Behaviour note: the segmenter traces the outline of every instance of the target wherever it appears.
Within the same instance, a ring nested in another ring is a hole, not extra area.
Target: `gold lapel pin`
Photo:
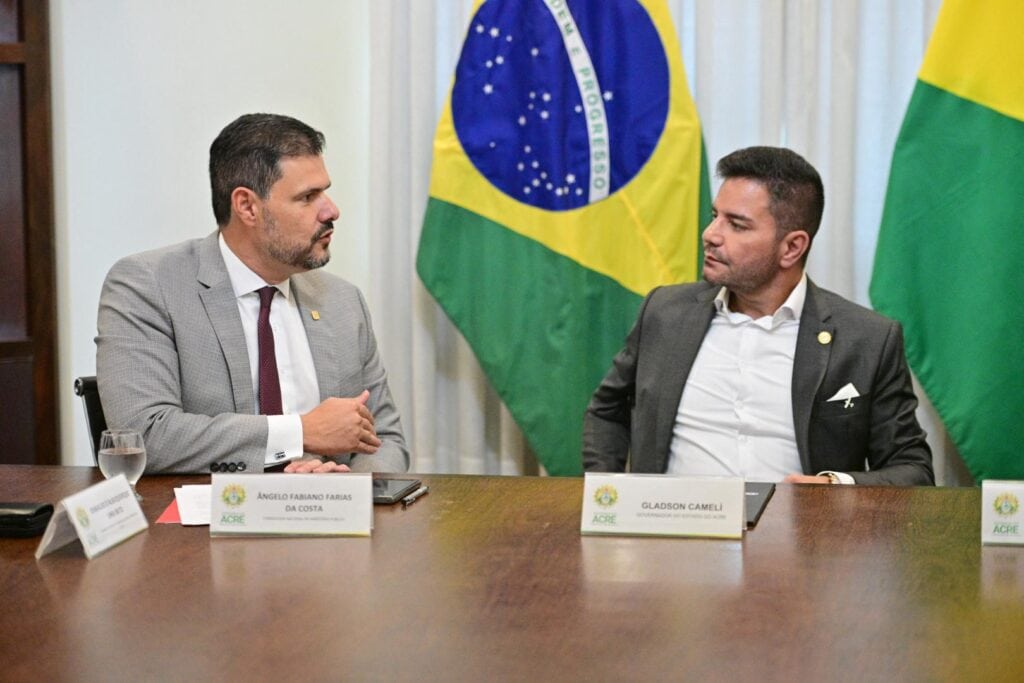
[[[817,336],[817,341],[822,345],[828,345],[832,340],[832,335],[827,331],[821,331]]]
[[[315,321],[319,321],[320,317],[319,311],[315,310],[311,310],[310,312],[311,318]]]

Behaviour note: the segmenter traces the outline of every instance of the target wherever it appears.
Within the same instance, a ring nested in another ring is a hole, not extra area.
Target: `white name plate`
[[[120,474],[113,478],[106,480],[65,498],[57,505],[35,554],[38,559],[78,539],[81,543],[87,559],[91,559],[142,531],[148,528],[148,523],[124,475]]]
[[[744,479],[740,478],[696,477],[679,477],[663,475],[586,473],[584,483],[581,528],[581,534],[606,534],[707,537],[736,539],[742,537],[745,521]]]
[[[1024,545],[1024,510],[1021,505],[1024,501],[1024,481],[982,480],[982,503],[981,528],[983,544]]]
[[[219,474],[211,476],[211,509],[210,536],[251,535],[268,536],[369,536],[372,528],[372,475],[368,473],[292,474]]]

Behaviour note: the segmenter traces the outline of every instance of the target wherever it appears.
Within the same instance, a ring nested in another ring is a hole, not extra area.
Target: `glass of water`
[[[102,432],[98,454],[98,465],[105,478],[109,479],[123,473],[130,484],[136,499],[141,501],[142,497],[135,491],[135,486],[144,470],[146,462],[146,450],[140,433],[135,430],[106,430]]]

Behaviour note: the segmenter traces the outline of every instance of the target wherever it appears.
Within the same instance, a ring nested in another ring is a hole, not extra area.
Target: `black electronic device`
[[[745,482],[745,499],[746,527],[749,529],[755,526],[775,490],[775,484],[767,482]]]
[[[373,500],[375,504],[393,504],[399,502],[405,497],[418,489],[421,485],[421,481],[417,479],[389,478],[375,478],[373,481]]]
[[[0,502],[0,536],[11,537],[31,537],[41,535],[44,531],[54,511],[53,505],[46,503],[6,503]]]

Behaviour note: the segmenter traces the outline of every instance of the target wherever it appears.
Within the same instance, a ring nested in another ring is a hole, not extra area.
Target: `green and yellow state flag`
[[[1024,3],[1019,0],[946,0],[940,11],[895,148],[870,289],[874,308],[904,323],[908,360],[974,478],[1024,479],[1024,280],[1020,271],[1024,265],[1024,76]]]
[[[486,373],[549,474],[579,475],[582,420],[588,400],[628,333],[644,295],[655,286],[695,279],[698,271],[698,234],[708,212],[708,184],[699,120],[689,91],[669,10],[663,0],[486,0],[475,7],[436,136],[430,191],[417,260],[421,280],[470,344]]]

